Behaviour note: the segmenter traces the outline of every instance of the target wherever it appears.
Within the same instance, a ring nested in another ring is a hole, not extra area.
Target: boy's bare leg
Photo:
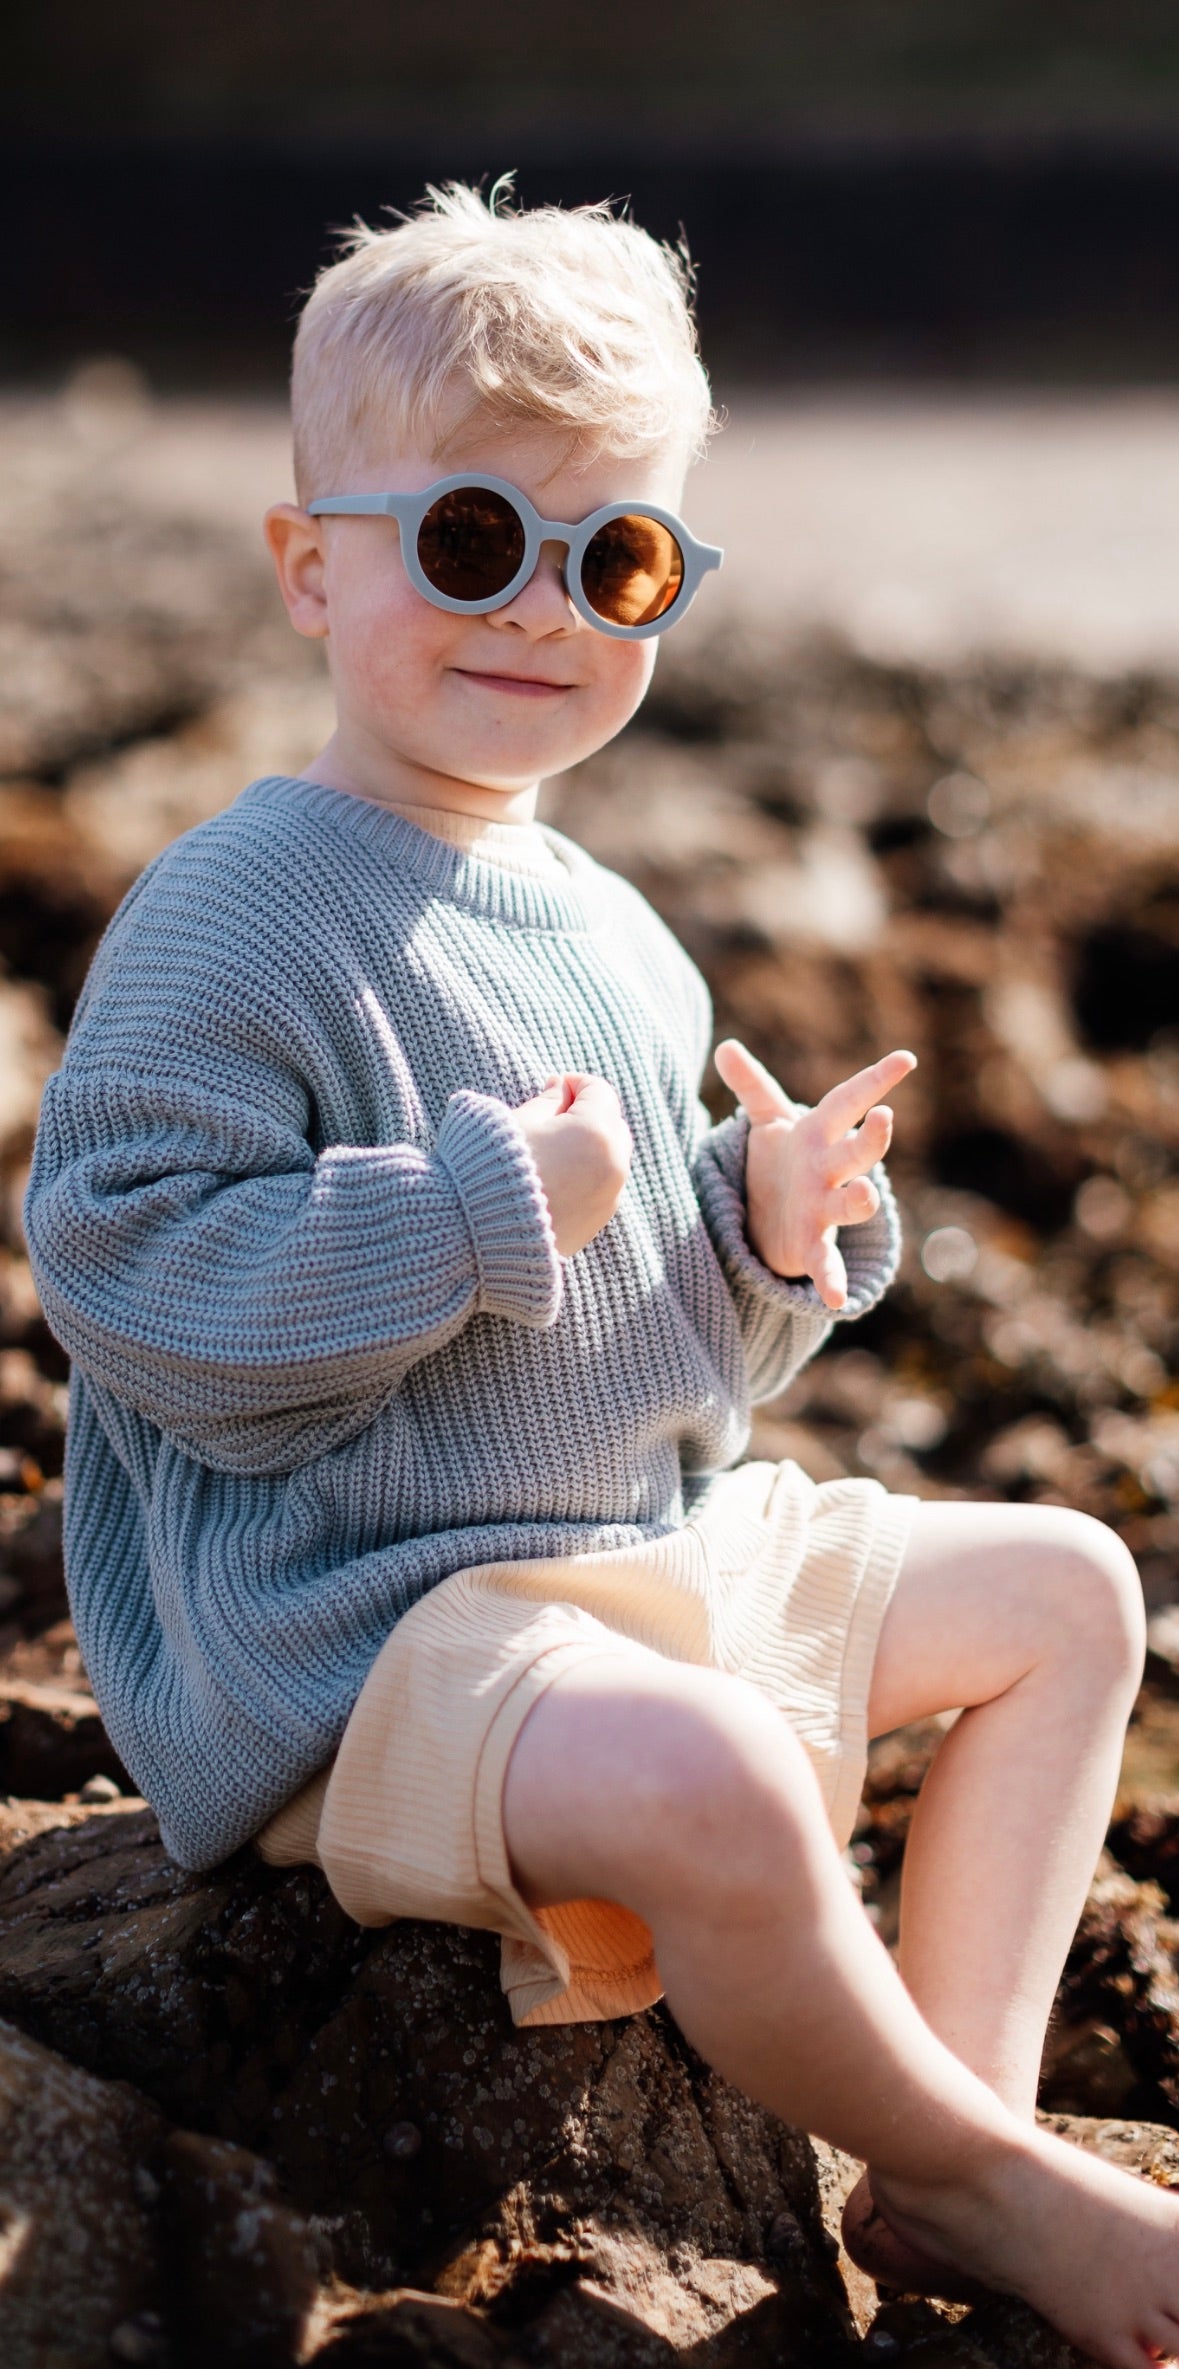
[[[928,1503],[917,1508],[910,1544],[881,1633],[869,1703],[869,1731],[875,1735],[940,1709],[967,1706],[940,1746],[915,1807],[902,1876],[899,1964],[907,1987],[934,2031],[1018,2113],[1033,2117],[1046,2023],[1107,1828],[1118,1780],[1126,1727],[1142,1672],[1145,1638],[1141,1589],[1132,1559],[1112,1530],[1063,1508]]]
[[[721,2072],[790,2121],[814,2130],[871,2164],[892,2221],[916,2245],[1026,2299],[1111,2369],[1134,2369],[1179,2347],[1179,2201],[1057,2141],[1016,2116],[930,2030],[858,1905],[834,1842],[812,1766],[784,1721],[752,1687],[634,1650],[583,1663],[557,1681],[534,1707],[517,1741],[503,1795],[507,1843],[522,1890],[537,1905],[583,1896],[618,1899],[649,1923],[670,2005],[689,2038]]]
[[[899,1962],[906,1985],[933,2029],[1018,2115],[1033,2119],[1046,2023],[1109,1820],[1130,1708],[1141,1676],[1144,1622],[1140,1585],[1131,1558],[1111,1530],[1063,1508],[966,1505],[922,1505],[880,1640],[868,1710],[874,1735],[953,1703],[967,1706],[939,1750],[916,1805],[902,1880]],[[844,2230],[858,2260],[896,2284],[921,2284],[920,2265],[877,2219],[865,2226],[873,2200],[866,2180],[849,2200]]]

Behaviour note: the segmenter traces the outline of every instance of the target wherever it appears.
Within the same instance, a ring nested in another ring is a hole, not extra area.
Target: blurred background
[[[3,304],[0,308],[0,1170],[0,1651],[11,1700],[0,1725],[0,1786],[45,1796],[115,1767],[93,1720],[73,1762],[36,1688],[85,1685],[59,1591],[65,1364],[37,1314],[18,1212],[36,1108],[100,928],[146,860],[261,771],[299,770],[328,728],[319,652],[290,634],[267,572],[257,521],[290,482],[282,392],[293,317],[340,224],[415,200],[427,180],[517,173],[522,202],[617,199],[696,258],[704,352],[728,423],[688,490],[688,518],[729,555],[661,656],[652,698],[619,744],[544,793],[543,814],[640,882],[710,977],[720,1031],[739,1033],[803,1099],[892,1043],[912,1044],[922,1066],[898,1096],[895,1173],[908,1227],[901,1284],[757,1420],[753,1449],[931,1496],[1009,1496],[1079,1504],[1119,1527],[1138,1556],[1153,1617],[1151,1668],[1130,1748],[1137,1773],[1179,1785],[1179,1173],[1179,19],[1161,0],[752,0],[488,6],[207,0],[168,11],[142,0],[47,0],[9,24],[0,88]]]

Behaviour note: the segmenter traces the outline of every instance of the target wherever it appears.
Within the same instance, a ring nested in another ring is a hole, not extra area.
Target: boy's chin
[[[572,750],[555,746],[546,747],[538,742],[535,747],[513,755],[510,768],[489,767],[469,752],[454,752],[449,761],[440,758],[439,771],[443,776],[472,789],[491,793],[507,799],[534,789],[539,781],[570,769],[588,752],[580,746]]]
[[[440,763],[433,778],[440,783],[451,783],[457,792],[471,792],[506,804],[534,792],[546,775],[564,769],[558,764],[546,765],[540,762],[509,777],[490,774],[474,766],[468,767],[459,762]]]

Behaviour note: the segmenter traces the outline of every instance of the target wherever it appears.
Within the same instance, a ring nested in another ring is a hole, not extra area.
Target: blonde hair
[[[517,210],[507,203],[513,176],[506,175],[484,196],[461,182],[429,187],[414,213],[381,230],[359,221],[343,236],[343,255],[319,275],[302,314],[294,346],[291,386],[296,481],[301,501],[348,488],[335,483],[376,422],[433,456],[456,446],[478,420],[499,427],[525,422],[567,432],[571,451],[583,445],[633,459],[671,451],[686,462],[700,456],[716,421],[698,348],[692,310],[693,272],[685,250],[659,243],[607,204]]]

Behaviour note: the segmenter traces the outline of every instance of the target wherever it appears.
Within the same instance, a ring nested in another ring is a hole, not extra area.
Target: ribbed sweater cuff
[[[563,1274],[545,1194],[529,1147],[508,1105],[493,1097],[465,1088],[450,1096],[434,1151],[453,1179],[470,1228],[479,1272],[479,1312],[505,1316],[537,1329],[554,1323],[561,1303]]]
[[[745,1162],[749,1128],[748,1115],[742,1110],[713,1128],[697,1160],[696,1179],[698,1195],[712,1241],[730,1277],[828,1323],[858,1318],[878,1302],[894,1278],[900,1259],[901,1227],[895,1198],[882,1165],[869,1171],[880,1195],[880,1208],[870,1220],[838,1229],[838,1246],[847,1270],[848,1300],[836,1311],[827,1308],[811,1281],[791,1282],[769,1269],[750,1246],[746,1229]]]

